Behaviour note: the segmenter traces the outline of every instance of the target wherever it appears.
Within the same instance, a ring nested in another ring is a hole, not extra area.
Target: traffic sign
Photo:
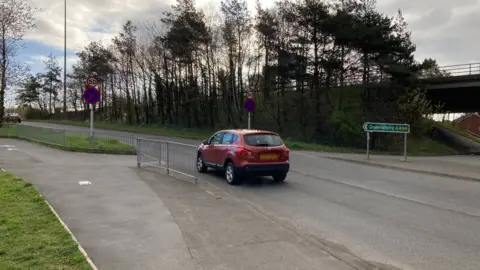
[[[87,83],[86,83],[88,87],[96,87],[98,85],[98,81],[97,78],[93,77],[89,77],[87,80]]]
[[[101,95],[100,91],[95,88],[91,87],[90,87],[86,89],[83,94],[83,97],[86,103],[91,104],[95,104],[99,102],[100,100]]]
[[[382,123],[381,123],[368,122],[364,123],[363,128],[365,132],[373,132],[392,133],[410,133],[410,125],[406,124],[383,123]]]
[[[246,101],[245,99],[244,105],[244,109],[248,112],[250,113],[255,111],[256,107],[256,104],[254,100],[255,99],[249,98]]]
[[[250,90],[249,89],[246,93],[247,98],[249,99],[253,99],[253,92]]]

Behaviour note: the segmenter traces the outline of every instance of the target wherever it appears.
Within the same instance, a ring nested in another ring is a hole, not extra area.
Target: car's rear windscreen
[[[268,147],[279,146],[283,145],[283,141],[282,140],[278,135],[272,134],[247,134],[249,135],[244,135],[244,140],[247,145],[252,146],[261,146]]]

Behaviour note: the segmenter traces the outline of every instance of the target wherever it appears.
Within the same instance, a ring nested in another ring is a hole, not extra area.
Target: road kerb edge
[[[328,159],[343,161],[353,163],[370,166],[375,167],[405,171],[418,173],[430,175],[442,177],[453,178],[461,180],[474,181],[480,181],[480,178],[477,178],[457,175],[444,173],[434,172],[422,170],[414,169],[407,168],[389,165],[380,164],[372,162],[356,160],[349,159],[336,157],[324,157]]]
[[[71,231],[66,224],[61,218],[58,214],[45,198],[44,199],[45,203],[46,203],[57,218],[60,222],[64,228],[71,236],[71,237],[77,245],[79,250],[85,258],[86,260],[93,270],[98,270],[98,269],[89,256],[79,242]]]

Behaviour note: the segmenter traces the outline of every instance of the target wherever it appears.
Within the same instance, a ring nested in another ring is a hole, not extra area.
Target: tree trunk
[[[0,70],[1,74],[0,75],[0,124],[2,124],[4,119],[5,110],[4,105],[4,101],[6,86],[7,80],[6,82],[7,63],[6,32],[5,25],[2,30],[2,56]]]

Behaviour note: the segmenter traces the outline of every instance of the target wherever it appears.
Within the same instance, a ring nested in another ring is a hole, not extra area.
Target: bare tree
[[[0,88],[0,118],[3,119],[4,113],[4,104],[5,92],[7,88],[7,74],[11,68],[15,67],[13,59],[21,45],[20,41],[21,41],[25,32],[35,27],[33,15],[37,10],[29,5],[28,0],[2,0],[0,6]]]

